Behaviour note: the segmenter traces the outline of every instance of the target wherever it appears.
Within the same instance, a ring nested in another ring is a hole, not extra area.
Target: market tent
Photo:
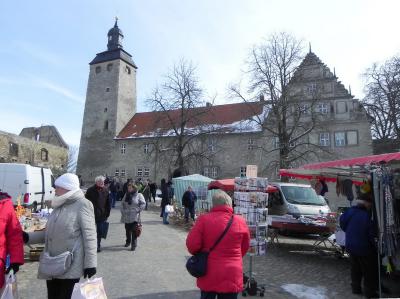
[[[181,206],[182,197],[188,186],[191,186],[196,193],[199,199],[204,198],[210,200],[209,196],[207,193],[208,185],[213,179],[203,176],[199,174],[193,174],[191,175],[185,176],[172,179],[174,187],[174,194],[176,198],[178,205]]]
[[[215,189],[219,189],[223,190],[227,192],[233,192],[234,190],[234,179],[223,179],[221,180],[217,180],[213,181],[208,185],[208,189],[210,190]],[[270,193],[274,192],[278,190],[277,188],[271,185],[268,185],[266,192]]]
[[[366,176],[361,173],[362,169],[365,165],[376,164],[383,162],[388,162],[396,160],[400,160],[400,152],[392,153],[377,155],[365,156],[348,159],[336,160],[332,161],[308,164],[305,165],[300,168],[290,169],[280,169],[280,175],[284,176],[312,180],[310,179],[322,178],[329,182],[336,182],[338,176],[349,176],[355,184],[361,184]]]
[[[325,162],[315,163],[303,165],[302,168],[307,169],[319,169],[337,167],[347,167],[365,165],[374,164],[382,162],[389,162],[395,160],[400,160],[400,152],[395,152],[397,153],[392,153],[376,155],[358,157],[347,159],[337,160]]]
[[[216,180],[209,183],[208,188],[210,190],[215,189],[219,189],[223,190],[227,192],[233,192],[234,190],[234,179],[225,179],[221,180]]]

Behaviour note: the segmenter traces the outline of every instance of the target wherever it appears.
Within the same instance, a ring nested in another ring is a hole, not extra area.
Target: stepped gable
[[[326,66],[316,54],[310,51],[305,57],[295,72],[292,79],[290,83],[301,83],[307,80],[307,81],[319,79],[326,79],[330,80],[335,81],[335,85],[334,89],[335,91],[335,95],[339,97],[353,97],[341,82],[336,75],[332,73],[328,66]],[[314,67],[319,67],[323,68],[324,72],[323,71],[323,76],[319,76],[319,78],[309,78],[305,79],[304,75],[309,69]]]
[[[249,103],[240,103],[220,105],[205,107],[201,107],[189,109],[187,115],[188,121],[186,125],[186,129],[193,129],[194,132],[202,127],[213,127],[218,132],[222,133],[243,132],[244,128],[240,126],[240,123],[262,114],[263,112],[263,103],[259,102],[253,102]],[[176,135],[172,131],[171,121],[180,124],[180,109],[163,112],[159,111],[150,112],[136,113],[118,135],[117,139],[145,137],[170,136]],[[246,131],[257,131],[253,123],[253,128],[246,127]]]

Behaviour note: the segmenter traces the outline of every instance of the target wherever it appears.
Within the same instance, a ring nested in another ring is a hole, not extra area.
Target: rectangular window
[[[121,154],[125,154],[126,152],[126,144],[124,143],[123,142],[120,146],[120,150]]]
[[[336,113],[338,114],[342,114],[347,112],[347,103],[344,101],[340,101],[336,102]]]
[[[150,175],[150,169],[147,167],[145,167],[144,170],[144,177],[149,177]]]
[[[307,93],[310,95],[312,95],[316,93],[317,89],[317,85],[314,81],[314,83],[311,83],[307,85]]]
[[[280,147],[279,138],[280,137],[273,137],[273,145],[274,149],[278,149]]]
[[[203,172],[204,176],[208,176],[207,177],[209,176],[209,168],[208,167],[204,167]]]
[[[119,169],[116,169],[115,172],[115,176],[118,177],[119,175]]]
[[[143,168],[142,167],[138,167],[137,170],[137,175],[138,177],[142,177],[143,175]]]
[[[149,153],[150,149],[150,144],[144,144],[144,153],[147,154]]]
[[[18,157],[18,144],[11,142],[9,144],[9,153],[11,156],[15,156]]]
[[[328,104],[326,103],[318,103],[317,108],[316,106],[316,110],[318,113],[327,114],[328,114]]]
[[[121,169],[121,177],[125,177],[125,173],[126,175],[125,170],[125,169]]]
[[[240,177],[246,177],[246,166],[242,166],[241,168],[240,166]]]
[[[212,167],[211,168],[211,178],[217,178],[218,174],[218,167],[214,167],[216,166]]]
[[[319,145],[322,146],[329,146],[330,144],[330,134],[328,132],[324,132],[319,134]]]
[[[249,138],[248,141],[248,150],[251,150],[255,149],[255,140],[251,138]]]
[[[346,133],[347,145],[357,145],[358,143],[358,132],[356,131],[347,131]]]
[[[346,140],[345,136],[346,136],[345,132],[335,132],[335,146],[338,147],[342,147],[346,145]]]
[[[215,139],[211,138],[209,138],[208,141],[208,150],[211,152],[215,152],[216,148],[216,143]]]

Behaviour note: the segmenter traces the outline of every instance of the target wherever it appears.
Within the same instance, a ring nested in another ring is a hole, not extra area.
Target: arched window
[[[100,73],[101,71],[101,66],[97,66],[95,69],[96,74]]]
[[[44,148],[42,148],[41,151],[41,160],[44,161],[48,161],[48,150]]]
[[[109,123],[107,119],[104,124],[104,131],[107,131],[109,126]]]
[[[113,66],[112,62],[111,64],[110,62],[107,66],[107,71],[111,71]]]

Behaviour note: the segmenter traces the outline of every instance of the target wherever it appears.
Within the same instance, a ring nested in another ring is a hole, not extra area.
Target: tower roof
[[[109,61],[113,60],[120,59],[124,61],[128,64],[137,69],[137,67],[133,61],[131,55],[123,49],[122,40],[124,36],[121,30],[118,26],[118,18],[116,18],[114,26],[109,30],[107,36],[108,36],[107,51],[96,54],[96,57],[89,63],[90,65]]]

